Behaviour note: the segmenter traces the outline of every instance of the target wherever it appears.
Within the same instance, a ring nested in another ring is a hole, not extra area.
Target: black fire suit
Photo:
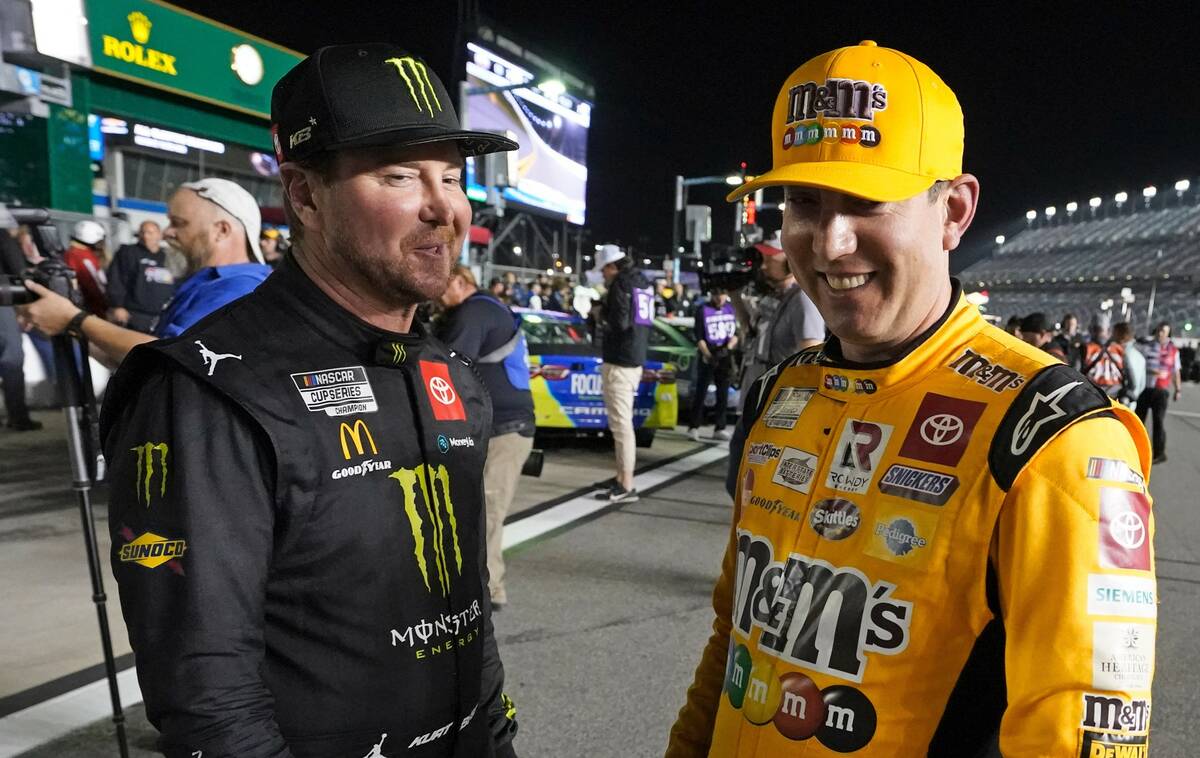
[[[203,320],[179,338],[153,342],[132,352],[110,386],[102,417],[102,438],[110,467],[112,562],[149,719],[162,733],[161,747],[168,756],[321,756],[512,756],[515,708],[502,691],[503,671],[492,633],[484,551],[482,471],[491,421],[490,402],[471,366],[414,325],[410,334],[387,333],[366,324],[335,305],[290,260],[253,293]]]

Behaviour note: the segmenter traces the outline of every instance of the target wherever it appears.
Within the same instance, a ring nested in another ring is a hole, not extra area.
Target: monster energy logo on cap
[[[405,512],[409,520],[414,542],[414,554],[428,591],[432,592],[426,555],[426,529],[430,532],[432,561],[442,596],[446,596],[450,590],[451,576],[446,543],[448,539],[453,548],[456,574],[462,576],[462,560],[457,531],[457,522],[451,497],[449,474],[445,465],[434,466],[422,464],[412,469],[401,469],[390,475],[402,487]],[[426,518],[422,519],[421,508],[417,501],[417,488],[419,488]]]
[[[165,443],[147,442],[129,449],[137,454],[137,476],[135,486],[138,502],[143,503],[147,508],[150,506],[152,493],[151,484],[155,474],[154,453],[159,452],[158,464],[161,469],[159,493],[160,498],[166,495],[167,461],[169,446]]]
[[[388,58],[384,62],[395,66],[398,73],[407,86],[410,94],[419,111],[423,112],[427,111],[430,117],[434,118],[434,106],[439,112],[443,110],[424,63],[410,56]]]

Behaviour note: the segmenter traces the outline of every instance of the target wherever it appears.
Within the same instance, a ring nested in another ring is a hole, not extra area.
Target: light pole
[[[706,185],[717,185],[740,186],[746,179],[743,173],[732,173],[724,176],[717,175],[689,178],[677,175],[675,179],[675,200],[672,229],[672,255],[675,256],[676,275],[678,275],[681,260],[676,254],[682,251],[680,233],[680,218],[687,206],[688,187]],[[700,240],[698,236],[693,241],[693,251],[696,256],[700,255]],[[740,223],[741,214],[739,211],[735,220],[735,225]]]

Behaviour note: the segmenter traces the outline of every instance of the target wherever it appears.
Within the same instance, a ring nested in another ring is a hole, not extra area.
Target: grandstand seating
[[[1200,205],[1186,205],[1148,210],[1106,218],[1080,220],[1023,229],[993,251],[992,257],[977,262],[959,273],[966,291],[988,290],[987,312],[1003,317],[1041,311],[1056,320],[1066,312],[1076,313],[1083,326],[1104,300],[1113,299],[1112,321],[1130,320],[1139,332],[1161,319],[1171,322],[1178,336],[1193,336],[1200,328]],[[1135,299],[1123,314],[1121,290],[1129,287]],[[1193,334],[1183,334],[1183,326],[1192,322]],[[1152,294],[1154,305],[1152,317],[1146,318]]]

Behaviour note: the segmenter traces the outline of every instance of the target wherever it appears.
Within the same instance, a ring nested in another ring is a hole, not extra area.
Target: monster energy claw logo
[[[457,575],[462,576],[462,559],[457,532],[457,523],[453,504],[451,499],[449,474],[445,465],[434,466],[422,464],[412,469],[401,469],[389,475],[399,483],[403,491],[405,512],[408,517],[414,541],[414,554],[428,591],[432,592],[425,553],[426,527],[417,502],[416,491],[419,486],[431,533],[433,561],[442,596],[446,596],[450,590],[451,578],[446,549],[446,538],[452,541]],[[437,492],[440,487],[441,493],[440,500]]]
[[[401,365],[406,359],[406,354],[405,347],[399,343],[392,343],[391,347],[392,349],[392,360],[394,365]]]
[[[167,462],[169,447],[166,443],[157,443],[147,442],[130,450],[137,453],[137,479],[136,490],[138,502],[143,502],[147,509],[151,503],[151,483],[155,474],[154,455],[156,450],[159,454],[159,464],[161,471],[159,493],[161,498],[166,494]]]
[[[430,117],[434,117],[434,106],[440,112],[443,108],[439,100],[424,63],[410,56],[385,59],[385,63],[394,65],[399,75],[403,79],[407,86],[411,96],[419,111],[428,111]]]

